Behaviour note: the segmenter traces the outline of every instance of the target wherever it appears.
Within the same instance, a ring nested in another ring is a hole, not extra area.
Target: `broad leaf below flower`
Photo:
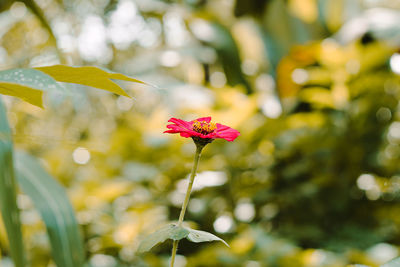
[[[380,266],[381,267],[399,267],[400,265],[400,257],[393,259],[390,261]]]
[[[204,242],[219,241],[223,242],[226,246],[230,247],[224,240],[210,233],[204,231],[196,230],[190,228],[178,226],[174,224],[170,224],[165,226],[153,233],[145,237],[139,246],[137,253],[142,253],[148,251],[152,248],[158,244],[163,242],[168,239],[176,240],[180,240],[186,238],[190,241],[197,243]]]
[[[180,240],[187,237],[189,234],[189,230],[183,227],[173,225],[172,229],[170,231],[170,239],[175,240]]]
[[[153,233],[147,236],[141,243],[138,249],[138,253],[142,253],[148,251],[152,248],[158,244],[163,242],[168,239],[176,240],[180,240],[187,237],[189,234],[189,229],[175,225],[176,224],[170,224],[165,226]]]
[[[222,239],[208,232],[204,231],[196,230],[188,228],[186,228],[189,232],[187,239],[193,242],[198,243],[203,242],[220,241],[224,243],[225,245],[229,247],[229,245]]]

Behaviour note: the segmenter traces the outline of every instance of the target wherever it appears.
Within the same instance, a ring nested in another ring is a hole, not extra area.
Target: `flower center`
[[[209,123],[203,121],[199,121],[195,120],[193,123],[193,130],[204,135],[206,135],[212,133],[216,128],[216,124],[211,122]]]

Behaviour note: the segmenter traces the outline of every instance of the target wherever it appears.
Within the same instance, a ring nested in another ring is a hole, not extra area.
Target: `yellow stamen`
[[[208,123],[204,121],[199,121],[195,120],[193,124],[193,130],[199,133],[206,135],[213,132],[216,128],[216,124],[212,122]]]

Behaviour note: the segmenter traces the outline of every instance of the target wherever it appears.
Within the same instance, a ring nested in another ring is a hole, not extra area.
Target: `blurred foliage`
[[[217,141],[206,147],[199,167],[200,171],[185,220],[191,228],[215,233],[228,242],[231,249],[219,243],[194,244],[183,240],[178,251],[177,266],[345,266],[350,263],[377,266],[399,255],[400,238],[399,173],[400,137],[399,106],[400,38],[398,1],[277,0],[263,1],[191,0],[179,1],[35,0],[57,39],[57,48],[50,40],[49,33],[37,17],[21,2],[14,2],[0,14],[0,69],[41,66],[60,63],[72,65],[98,65],[129,75],[158,86],[122,84],[135,99],[69,86],[70,94],[49,94],[43,110],[10,97],[5,98],[16,145],[41,158],[52,175],[64,184],[75,209],[85,241],[87,258],[90,266],[167,266],[171,245],[167,242],[142,255],[135,254],[142,236],[162,227],[178,217],[185,185],[184,180],[190,171],[194,147],[190,140],[161,134],[169,117],[189,119],[205,115],[238,129],[242,134],[234,143]],[[17,199],[22,212],[23,230],[32,266],[52,266],[45,228],[29,198],[21,193]],[[6,266],[9,261],[8,246],[0,235],[1,264]]]
[[[6,233],[11,255],[14,260],[14,265],[18,267],[24,266],[26,262],[24,252],[21,225],[20,215],[18,211],[17,200],[17,194],[14,170],[13,165],[13,154],[12,135],[11,130],[7,122],[6,113],[3,102],[0,100],[0,156],[1,178],[0,176],[1,190],[1,220],[7,233]]]
[[[83,244],[78,223],[75,216],[74,211],[70,203],[63,187],[42,168],[36,159],[27,154],[17,151],[14,156],[16,177],[21,188],[30,198],[41,215],[42,219],[46,226],[51,247],[52,257],[56,265],[60,267],[79,266],[83,266],[85,263]]]

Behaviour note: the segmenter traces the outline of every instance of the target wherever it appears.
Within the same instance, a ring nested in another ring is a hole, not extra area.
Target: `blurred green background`
[[[400,241],[400,76],[400,0],[198,0],[168,1],[144,0],[0,0],[0,70],[57,64],[102,66],[145,81],[155,86],[120,83],[133,99],[79,86],[69,86],[69,95],[48,94],[44,110],[10,97],[4,97],[16,147],[25,149],[42,160],[48,171],[66,187],[82,230],[88,262],[91,267],[138,266],[167,266],[172,242],[167,242],[142,255],[135,254],[142,237],[178,217],[185,190],[185,179],[190,171],[194,149],[192,140],[162,133],[168,119],[174,117],[190,120],[210,114],[214,120],[240,130],[241,136],[232,143],[219,140],[206,147],[203,154],[195,187],[185,220],[191,227],[215,233],[230,244],[230,249],[219,243],[193,243],[181,240],[176,266],[314,267],[319,266],[344,266],[354,263],[377,266],[399,255]],[[28,197],[22,193],[18,196],[26,245],[33,267],[54,266],[44,225]],[[0,266],[11,266],[4,228],[0,226]]]

